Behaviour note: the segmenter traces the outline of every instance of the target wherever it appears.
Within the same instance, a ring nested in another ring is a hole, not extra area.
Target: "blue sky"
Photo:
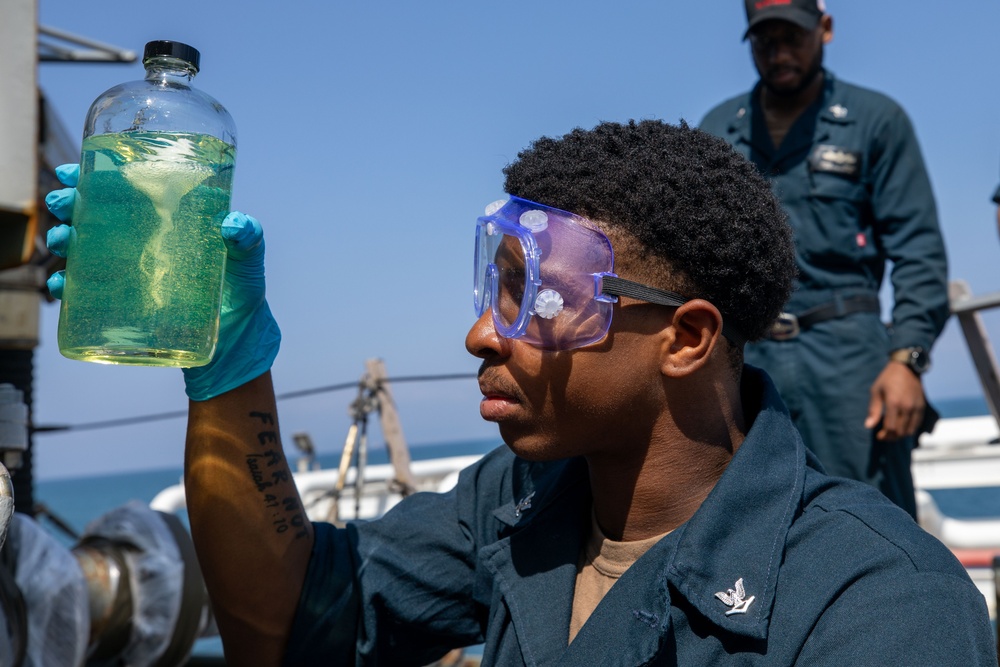
[[[471,256],[474,221],[486,204],[502,196],[501,169],[535,138],[607,121],[650,118],[697,123],[712,105],[751,86],[756,78],[742,34],[745,22],[741,1],[544,0],[404,2],[174,0],[168,4],[39,0],[39,23],[140,52],[146,40],[171,39],[191,44],[202,52],[202,71],[193,83],[225,104],[237,123],[239,138],[233,207],[259,217],[266,231],[269,302],[283,332],[282,350],[274,367],[275,389],[284,392],[356,380],[369,357],[382,357],[391,376],[474,372],[478,363],[464,351],[464,335],[471,322]],[[1000,248],[990,196],[1000,179],[1000,88],[996,84],[1000,3],[990,0],[964,2],[827,0],[836,33],[826,52],[826,65],[840,78],[883,91],[901,103],[912,117],[930,170],[954,278],[967,279],[976,294],[1000,290]],[[57,305],[43,306],[41,342],[36,354],[35,419],[38,424],[73,424],[187,408],[180,371],[102,366],[66,360],[56,350]],[[36,475],[50,478],[182,465],[184,419],[138,426],[35,436]],[[480,420],[473,380],[395,386],[405,436],[414,445],[496,437],[495,427]],[[135,65],[41,64],[38,81],[69,131],[79,136],[88,106],[103,90],[144,73]],[[293,432],[309,431],[321,452],[340,451],[348,425],[349,391],[281,402],[281,427],[289,447]],[[935,366],[925,381],[930,399],[977,394],[978,382],[957,326],[951,321],[934,351]],[[986,314],[987,327],[1000,334],[998,315]]]

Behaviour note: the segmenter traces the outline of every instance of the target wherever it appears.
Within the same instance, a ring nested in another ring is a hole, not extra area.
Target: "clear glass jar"
[[[209,363],[217,340],[223,275],[226,252],[220,234],[221,223],[229,211],[236,150],[236,131],[232,118],[219,102],[190,84],[199,69],[199,51],[179,42],[155,41],[147,44],[144,53],[145,78],[113,87],[94,100],[86,118],[77,198],[73,214],[73,230],[67,254],[66,281],[60,313],[58,340],[61,353],[69,358],[105,363],[190,367]]]

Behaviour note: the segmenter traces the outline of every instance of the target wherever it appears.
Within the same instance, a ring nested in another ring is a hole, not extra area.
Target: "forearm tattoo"
[[[299,501],[294,482],[286,464],[272,413],[254,411],[249,413],[250,418],[260,422],[262,429],[256,434],[261,451],[246,455],[247,466],[252,480],[261,494],[264,506],[269,515],[276,533],[282,534],[287,533],[296,539],[308,537],[308,526],[306,514]]]

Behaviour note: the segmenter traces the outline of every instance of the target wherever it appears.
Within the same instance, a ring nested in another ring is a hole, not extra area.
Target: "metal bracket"
[[[957,317],[964,335],[984,392],[984,396],[991,413],[1000,426],[1000,373],[995,355],[979,311],[1000,306],[1000,291],[979,297],[974,297],[967,282],[960,280],[954,280],[949,282],[949,296],[951,312]]]

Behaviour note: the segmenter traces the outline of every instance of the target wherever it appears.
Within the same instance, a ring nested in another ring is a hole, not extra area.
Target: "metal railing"
[[[983,389],[985,399],[990,412],[1000,426],[1000,371],[994,351],[979,311],[1000,307],[1000,292],[995,292],[980,296],[974,296],[967,282],[960,280],[952,280],[949,284],[949,297],[951,313],[958,319]]]

